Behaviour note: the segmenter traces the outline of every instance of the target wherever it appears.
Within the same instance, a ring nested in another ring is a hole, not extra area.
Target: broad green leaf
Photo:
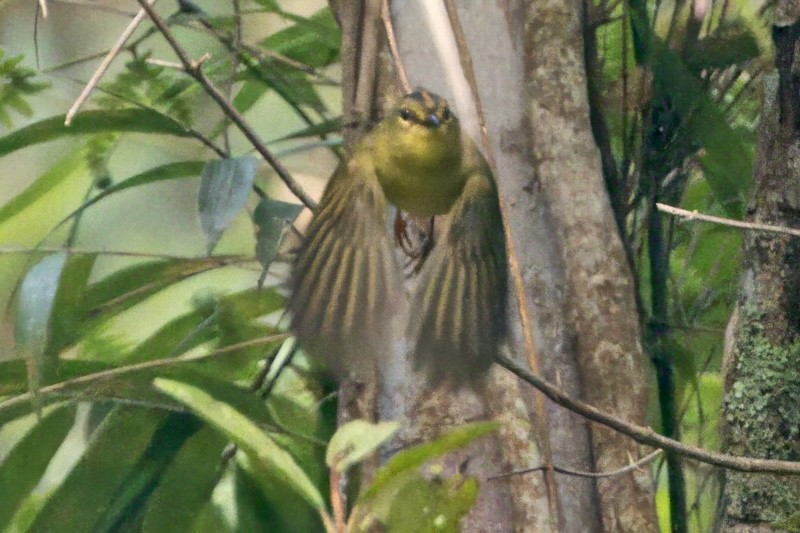
[[[330,440],[326,455],[326,462],[329,467],[343,473],[350,467],[363,459],[376,450],[396,433],[400,426],[398,422],[386,422],[372,423],[362,420],[354,420],[339,428]]]
[[[481,422],[477,423],[467,424],[455,428],[431,442],[419,445],[399,452],[378,470],[372,483],[358,499],[357,503],[366,502],[375,497],[382,490],[391,484],[396,477],[420,467],[427,462],[467,445],[472,441],[497,429],[500,425],[495,422]]]
[[[0,157],[25,147],[66,137],[106,132],[131,132],[161,134],[183,137],[189,136],[187,129],[178,122],[163,114],[149,109],[133,108],[135,109],[105,110],[96,110],[81,112],[75,116],[70,126],[64,126],[65,115],[61,115],[53,117],[28,125],[0,138]]]
[[[45,257],[30,269],[23,280],[19,290],[14,335],[18,349],[33,362],[32,388],[36,389],[42,382],[51,380],[55,372],[56,362],[52,357],[46,357],[46,350],[50,333],[51,315],[62,271],[67,259],[67,253],[56,253]]]
[[[226,403],[220,402],[199,388],[176,381],[158,378],[154,382],[155,387],[188,406],[208,423],[222,432],[235,443],[249,456],[257,468],[278,477],[307,501],[315,509],[323,511],[325,507],[324,500],[317,489],[287,451],[281,448],[252,421]]]
[[[64,181],[80,172],[86,172],[86,160],[84,152],[79,150],[58,162],[38,178],[26,189],[0,208],[0,224],[4,223],[27,208]]]
[[[210,428],[205,427],[189,438],[160,478],[157,486],[148,500],[146,509],[144,513],[141,532],[146,533],[173,533],[194,531],[194,525],[205,506],[210,502],[212,493],[221,476],[220,462],[223,450],[227,441],[220,433]]]
[[[460,521],[469,511],[475,503],[478,493],[478,484],[475,478],[462,476],[457,474],[449,478],[428,480],[418,473],[413,473],[405,478],[396,490],[383,501],[378,500],[370,509],[388,531],[400,533],[457,533],[461,530]],[[370,524],[368,520],[359,524],[353,524],[355,531],[372,531],[372,528],[364,528],[363,525]]]
[[[207,253],[210,255],[225,230],[243,208],[252,188],[257,162],[254,158],[250,157],[216,160],[207,162],[204,168],[198,195],[198,208],[202,229],[205,235],[207,244]]]
[[[8,524],[19,505],[36,486],[54,454],[59,448],[74,422],[75,410],[73,405],[57,407],[43,417],[15,446],[0,466],[0,524]]]
[[[131,188],[164,181],[199,176],[205,164],[203,161],[180,161],[155,167],[143,172],[130,177],[105,189],[94,197],[88,200],[76,210],[71,213],[60,222],[59,226],[79,213],[103,199],[118,192]]]
[[[107,416],[93,435],[86,451],[58,489],[49,499],[32,524],[30,531],[52,533],[86,531],[93,531],[117,493],[135,469],[149,446],[154,433],[165,419],[164,414],[148,411],[117,407]]]
[[[253,219],[256,229],[256,256],[266,273],[279,249],[286,230],[303,209],[303,205],[287,203],[266,197],[261,199],[253,213]]]

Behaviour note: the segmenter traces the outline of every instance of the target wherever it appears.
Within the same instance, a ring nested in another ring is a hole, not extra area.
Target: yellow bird
[[[358,141],[347,159],[338,166],[326,188],[292,269],[290,308],[292,316],[291,326],[301,346],[311,353],[323,356],[334,373],[366,377],[395,349],[390,344],[394,304],[401,296],[402,270],[397,266],[387,226],[388,203],[419,217],[448,214],[444,232],[421,271],[407,332],[416,369],[424,371],[433,385],[448,381],[451,386],[479,385],[493,361],[506,332],[507,268],[504,235],[495,181],[481,152],[462,132],[445,99],[422,89],[407,95],[377,126]]]

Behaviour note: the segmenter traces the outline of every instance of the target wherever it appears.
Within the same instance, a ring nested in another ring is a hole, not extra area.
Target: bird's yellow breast
[[[372,149],[374,156],[376,174],[388,200],[399,208],[415,215],[423,217],[444,214],[448,212],[463,189],[466,178],[461,162],[462,158],[460,140],[441,130],[420,130],[414,131],[394,131],[380,132],[376,137]]]

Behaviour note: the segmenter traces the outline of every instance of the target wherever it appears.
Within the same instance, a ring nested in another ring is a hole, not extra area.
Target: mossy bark
[[[800,460],[800,240],[789,235],[761,232],[747,232],[744,243],[744,267],[731,347],[726,355],[725,376],[724,448],[728,453],[771,459]],[[768,78],[765,84],[765,98],[760,127],[754,189],[747,216],[752,221],[800,228],[800,68],[800,21],[792,24],[773,27],[778,74]],[[723,531],[774,531],[769,525],[800,511],[800,478],[727,472],[725,477]]]

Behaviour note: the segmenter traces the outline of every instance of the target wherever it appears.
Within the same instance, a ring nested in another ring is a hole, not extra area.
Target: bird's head
[[[418,89],[413,92],[405,95],[384,120],[391,130],[393,136],[399,144],[398,148],[406,147],[421,155],[430,150],[438,151],[444,148],[451,149],[460,142],[460,129],[457,118],[452,113],[446,100],[440,96],[422,89]]]

